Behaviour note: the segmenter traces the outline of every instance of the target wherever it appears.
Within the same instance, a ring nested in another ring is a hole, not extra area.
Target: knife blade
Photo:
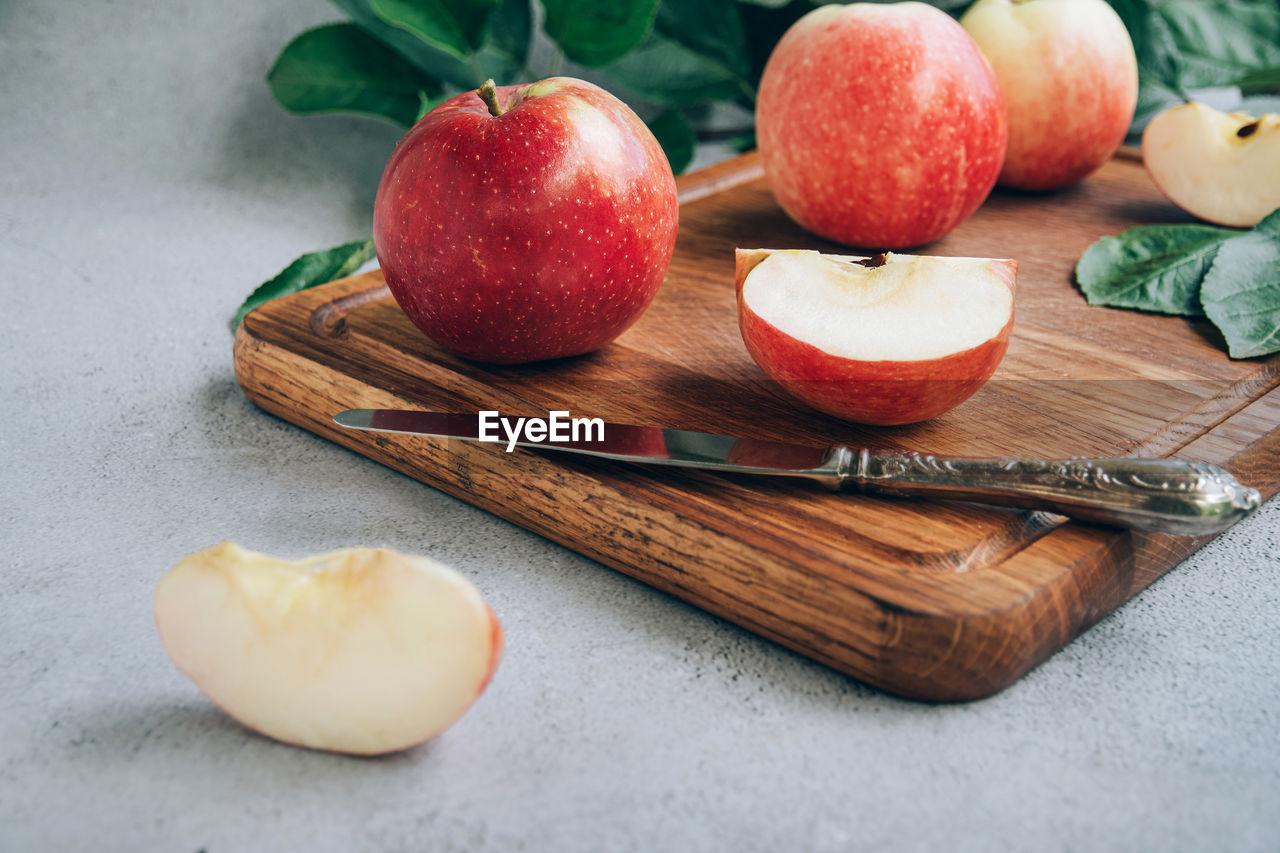
[[[1208,463],[1173,458],[1047,459],[949,456],[913,451],[882,452],[843,445],[820,447],[649,426],[609,423],[597,418],[570,418],[568,412],[549,412],[547,418],[518,418],[488,411],[474,414],[385,409],[349,409],[333,416],[334,423],[348,429],[493,443],[508,451],[517,447],[573,453],[626,462],[684,467],[748,475],[802,478],[863,493],[967,501],[1056,512],[1083,521],[1170,534],[1198,536],[1220,532],[1260,506],[1260,493],[1238,482],[1228,471]]]

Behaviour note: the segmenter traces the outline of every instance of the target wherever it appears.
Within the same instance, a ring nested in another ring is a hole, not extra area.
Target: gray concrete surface
[[[262,78],[277,50],[302,27],[338,17],[322,0],[269,3],[45,3],[11,0],[0,6],[0,263],[4,271],[0,439],[0,851],[501,850],[1275,850],[1280,833],[1280,506],[1274,501],[1000,696],[973,704],[939,708],[899,700],[870,689],[255,410],[234,386],[227,319],[243,295],[300,253],[365,234],[377,176],[397,131],[364,121],[290,118],[273,105]],[[178,557],[225,539],[291,557],[358,542],[429,553],[459,568],[479,586],[505,622],[509,650],[489,691],[456,726],[425,746],[388,759],[360,760],[288,748],[247,732],[218,713],[167,662],[150,619],[154,583]]]

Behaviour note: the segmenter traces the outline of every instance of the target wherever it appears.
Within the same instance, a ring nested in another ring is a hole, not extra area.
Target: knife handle
[[[1052,511],[1080,520],[1178,535],[1209,535],[1223,530],[1259,506],[1261,496],[1221,468],[1206,463],[1176,459],[1071,459],[1055,460],[951,457],[913,452],[881,453],[840,447],[835,450],[841,486],[872,493],[968,501]]]

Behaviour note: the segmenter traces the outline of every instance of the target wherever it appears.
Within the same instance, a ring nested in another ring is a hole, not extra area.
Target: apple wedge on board
[[[937,257],[884,254],[868,258],[828,255],[809,250],[739,250],[736,255],[736,283],[740,331],[748,352],[765,373],[790,394],[818,410],[853,422],[875,425],[908,424],[938,416],[969,398],[989,379],[1004,356],[1013,323],[1016,261],[1002,259]]]
[[[1253,227],[1280,205],[1280,113],[1271,113],[1258,118],[1243,112],[1225,113],[1195,101],[1165,109],[1148,124],[1142,136],[1142,159],[1154,183],[1179,207],[1208,222],[1231,227]]]

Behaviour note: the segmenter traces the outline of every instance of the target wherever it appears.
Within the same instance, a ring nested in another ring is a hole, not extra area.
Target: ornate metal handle
[[[881,454],[840,447],[836,450],[841,485],[869,492],[963,500],[1054,511],[1077,519],[1179,535],[1206,535],[1221,531],[1260,506],[1260,495],[1221,468],[1206,463],[1173,459],[1083,459],[1045,460],[1010,458],[984,459],[940,456],[913,452]]]

